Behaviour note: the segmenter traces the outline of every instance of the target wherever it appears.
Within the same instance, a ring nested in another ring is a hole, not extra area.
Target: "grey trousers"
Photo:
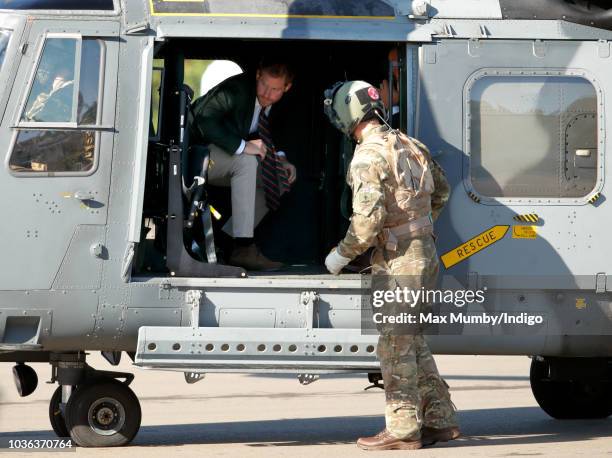
[[[259,164],[257,157],[243,153],[238,155],[228,153],[215,145],[209,145],[211,162],[208,172],[208,181],[213,186],[231,186],[231,194],[232,216],[223,227],[223,231],[232,237],[240,237],[249,238],[253,237],[254,229],[264,217],[268,210],[266,205]]]

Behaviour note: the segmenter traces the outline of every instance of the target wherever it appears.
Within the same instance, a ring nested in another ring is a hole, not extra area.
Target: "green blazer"
[[[232,77],[222,82],[205,95],[194,101],[189,119],[190,144],[214,144],[232,155],[240,145],[241,141],[248,138],[255,104],[256,90],[256,82],[252,75],[242,74]]]

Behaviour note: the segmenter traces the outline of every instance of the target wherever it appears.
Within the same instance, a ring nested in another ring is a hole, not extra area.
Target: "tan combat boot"
[[[421,440],[408,438],[406,439],[399,439],[391,434],[387,429],[385,429],[374,436],[359,438],[357,441],[357,446],[364,450],[413,450],[420,449],[422,446]]]
[[[229,265],[241,267],[247,270],[254,271],[274,271],[278,270],[282,267],[282,263],[270,260],[261,253],[255,244],[252,244],[248,246],[235,246],[229,259]]]
[[[423,426],[421,430],[421,439],[423,446],[427,446],[432,445],[438,442],[445,442],[456,439],[460,436],[460,432],[459,428],[455,426],[441,429]]]

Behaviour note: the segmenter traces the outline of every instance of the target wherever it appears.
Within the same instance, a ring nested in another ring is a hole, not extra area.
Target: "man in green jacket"
[[[255,228],[268,210],[276,210],[280,203],[280,196],[287,191],[296,179],[296,168],[287,159],[284,153],[275,149],[268,119],[271,109],[292,86],[293,74],[287,65],[280,63],[269,63],[261,62],[254,81],[246,74],[237,75],[222,82],[205,95],[194,101],[189,126],[191,143],[209,145],[211,164],[208,171],[208,180],[211,185],[231,186],[232,217],[222,229],[234,239],[234,248],[229,259],[229,264],[243,267],[248,270],[274,270],[280,268],[281,264],[267,259],[256,247],[253,237]]]

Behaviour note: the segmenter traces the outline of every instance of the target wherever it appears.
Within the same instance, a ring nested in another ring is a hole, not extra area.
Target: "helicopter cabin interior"
[[[262,57],[288,63],[295,75],[291,89],[274,106],[276,125],[272,125],[275,146],[286,153],[288,160],[297,167],[297,179],[290,191],[283,196],[280,209],[266,215],[255,231],[255,241],[266,257],[284,263],[283,270],[274,275],[327,275],[323,261],[328,251],[341,240],[347,229],[351,212],[351,192],[344,180],[355,146],[329,123],[323,112],[323,91],[339,80],[365,80],[379,87],[383,79],[393,78],[392,65],[399,66],[399,73],[395,72],[401,107],[406,105],[405,45],[397,43],[337,42],[191,39],[175,38],[159,43],[155,49],[152,78],[150,130],[141,238],[134,266],[134,275],[219,276],[245,276],[237,271],[209,269],[216,256],[218,267],[223,265],[232,248],[232,240],[220,229],[231,215],[230,188],[204,185],[201,194],[194,198],[194,176],[200,175],[201,161],[194,161],[185,123],[189,105],[219,81],[218,73],[208,76],[206,70],[225,66],[221,73],[233,74],[242,71],[254,75]],[[365,257],[352,268],[354,273],[360,272],[370,264]],[[398,48],[398,62],[394,64],[388,58],[389,50]],[[211,239],[216,252],[210,261]],[[405,127],[406,119],[400,114],[400,126]],[[181,178],[175,177],[177,166],[181,168]],[[199,202],[201,208],[188,218]],[[212,238],[204,237],[207,230],[213,234]],[[212,205],[212,218],[206,210]],[[191,267],[185,269],[185,260]]]

